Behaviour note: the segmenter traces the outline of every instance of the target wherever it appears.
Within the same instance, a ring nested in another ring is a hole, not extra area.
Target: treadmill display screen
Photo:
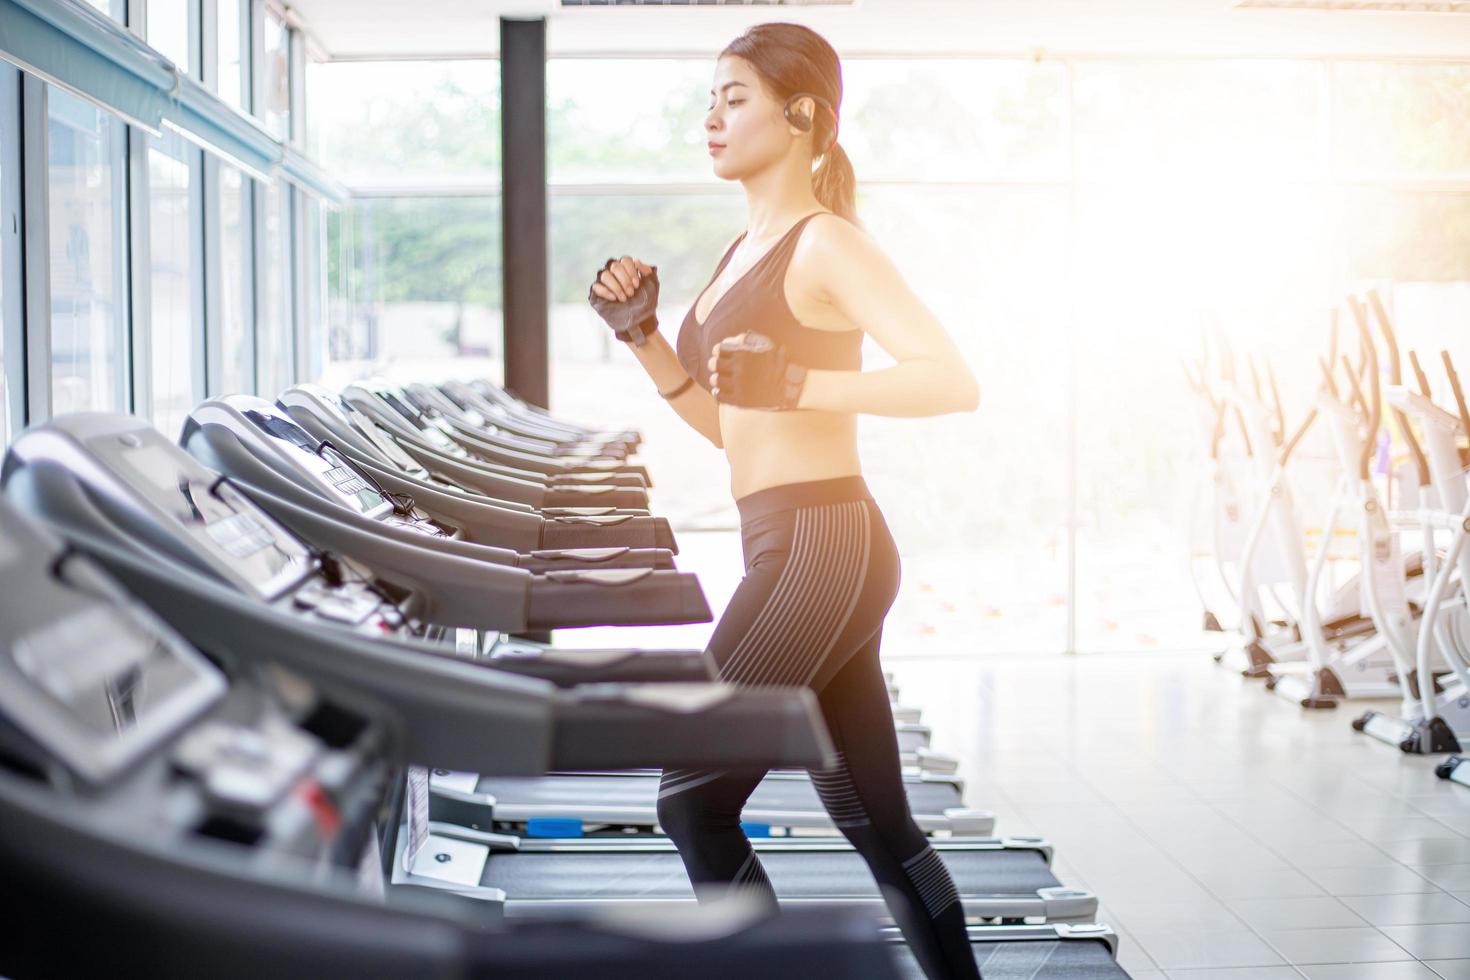
[[[246,418],[262,430],[307,458],[309,468],[350,503],[361,513],[370,514],[389,503],[378,490],[364,480],[352,464],[328,445],[317,443],[301,428],[291,421],[249,409],[244,413]]]
[[[116,607],[97,605],[22,634],[13,641],[12,656],[19,671],[88,730],[98,735],[120,735],[144,722],[199,680],[203,665],[184,659],[163,637],[147,630],[133,617]]]
[[[121,460],[160,491],[153,500],[170,512],[230,573],[241,578],[263,598],[274,598],[281,590],[300,579],[312,566],[311,554],[303,544],[275,523],[231,485],[194,464],[182,451],[160,443],[122,450]]]
[[[362,513],[371,513],[391,502],[375,487],[366,481],[349,460],[330,446],[323,446],[318,454],[330,467],[325,474],[339,493],[353,501]]]

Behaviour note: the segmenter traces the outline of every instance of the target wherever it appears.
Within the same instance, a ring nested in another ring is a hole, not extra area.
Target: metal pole
[[[502,172],[503,336],[506,387],[520,397],[543,407],[549,406],[549,320],[546,134],[546,20],[500,19],[502,135]]]

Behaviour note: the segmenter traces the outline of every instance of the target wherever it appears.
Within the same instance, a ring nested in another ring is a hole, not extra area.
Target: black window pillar
[[[500,52],[502,127],[502,228],[505,377],[507,388],[529,402],[545,407],[549,406],[549,315],[546,150],[545,20],[500,19]]]

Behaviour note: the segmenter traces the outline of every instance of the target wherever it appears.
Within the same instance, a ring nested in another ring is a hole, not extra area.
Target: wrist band
[[[694,378],[688,377],[685,381],[669,392],[659,391],[658,394],[666,400],[671,400],[681,395],[694,385]]]

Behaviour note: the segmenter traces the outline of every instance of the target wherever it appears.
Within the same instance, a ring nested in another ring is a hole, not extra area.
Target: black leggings
[[[709,647],[724,681],[740,685],[808,686],[816,693],[837,754],[834,768],[811,772],[812,780],[835,825],[865,859],[918,960],[930,978],[979,978],[965,931],[963,908],[949,873],[912,818],[903,786],[894,724],[879,660],[882,621],[897,592],[899,557],[882,516],[859,477],[778,486],[739,499],[746,573],[713,634]],[[755,890],[775,900],[774,890],[739,823],[744,803],[766,773],[759,770],[666,770],[658,798],[658,820],[677,847],[696,892],[706,897],[735,887]]]

